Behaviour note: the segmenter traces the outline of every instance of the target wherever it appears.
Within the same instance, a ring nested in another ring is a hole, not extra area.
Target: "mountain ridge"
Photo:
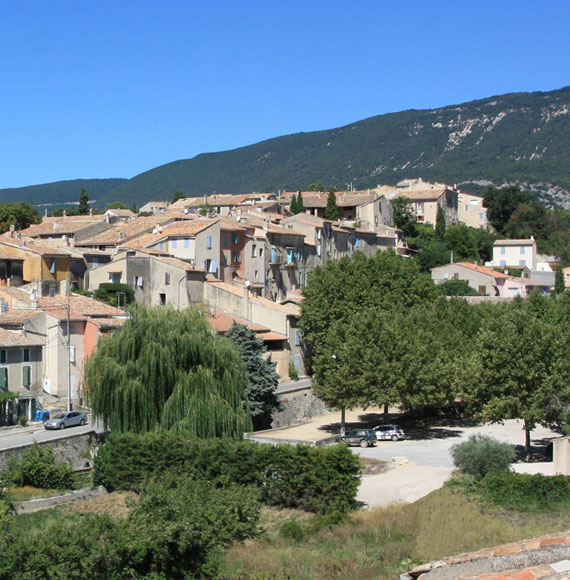
[[[152,199],[171,199],[174,192],[181,189],[188,196],[216,193],[246,193],[254,191],[296,190],[318,182],[344,189],[349,183],[356,189],[365,189],[381,184],[393,184],[404,178],[422,177],[427,180],[460,184],[465,190],[480,193],[486,189],[486,184],[498,185],[518,183],[535,192],[548,204],[570,207],[570,176],[566,169],[570,163],[570,149],[567,144],[570,133],[570,86],[552,91],[510,93],[434,109],[413,109],[369,117],[337,128],[288,134],[227,151],[202,153],[190,159],[180,159],[148,170],[128,180],[122,180],[98,197],[98,205],[117,200],[140,205]]]

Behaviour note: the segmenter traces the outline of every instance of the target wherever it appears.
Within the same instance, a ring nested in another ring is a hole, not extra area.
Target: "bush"
[[[17,487],[28,485],[44,489],[71,489],[75,487],[75,475],[73,469],[67,464],[63,462],[56,462],[55,455],[52,449],[48,447],[42,447],[36,443],[24,452],[21,461],[12,455],[8,458],[7,466],[1,475],[0,479],[3,485],[10,487]]]
[[[509,444],[500,442],[490,437],[477,434],[470,437],[468,441],[455,445],[450,449],[455,467],[464,473],[480,479],[489,473],[508,471],[511,463],[515,460],[515,452],[513,447]]]
[[[480,493],[488,500],[505,507],[520,509],[558,509],[561,504],[570,504],[570,477],[562,475],[550,476],[545,476],[541,474],[521,474],[513,472],[505,472],[503,473],[489,473],[479,484]]]
[[[303,445],[297,446],[283,445],[273,446],[233,440],[187,440],[172,435],[147,433],[143,435],[119,434],[112,435],[100,449],[95,460],[95,483],[103,485],[110,490],[118,489],[139,491],[149,478],[162,477],[167,472],[176,475],[190,474],[200,479],[207,479],[220,488],[232,484],[254,486],[260,489],[262,502],[279,507],[298,508],[308,511],[324,514],[332,511],[347,512],[355,507],[355,498],[360,481],[360,464],[357,456],[344,446],[311,448]]]
[[[116,283],[101,283],[95,293],[95,298],[108,303],[114,306],[118,306],[118,300],[117,293],[124,294],[124,300],[121,300],[121,307],[134,302],[134,288],[128,284]]]

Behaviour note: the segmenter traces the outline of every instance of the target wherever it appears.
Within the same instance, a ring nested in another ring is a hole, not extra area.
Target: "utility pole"
[[[71,392],[71,345],[70,340],[71,336],[70,321],[70,287],[68,284],[67,291],[67,354],[68,376],[68,396],[67,411],[72,411]]]

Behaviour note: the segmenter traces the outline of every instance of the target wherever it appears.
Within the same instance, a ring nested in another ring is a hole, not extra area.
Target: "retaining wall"
[[[276,428],[296,425],[308,422],[315,416],[321,416],[330,414],[324,402],[319,399],[313,392],[311,386],[291,390],[279,394],[284,407],[283,411],[278,412],[273,415],[272,427]]]
[[[69,463],[73,469],[78,470],[91,468],[93,464],[93,460],[98,446],[98,440],[95,431],[74,435],[67,435],[60,438],[47,441],[37,442],[41,447],[51,447],[54,451],[57,460]],[[4,450],[0,450],[0,472],[4,469],[10,456],[14,455],[20,459],[26,450],[34,444],[26,444]]]
[[[18,514],[33,513],[41,510],[53,508],[57,506],[72,503],[78,501],[90,499],[107,493],[103,486],[97,487],[99,488],[79,490],[69,494],[20,502],[13,503],[14,510]]]

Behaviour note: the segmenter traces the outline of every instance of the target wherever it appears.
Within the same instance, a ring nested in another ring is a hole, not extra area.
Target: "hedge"
[[[205,479],[221,487],[231,484],[250,485],[260,488],[262,502],[272,506],[294,508],[322,514],[333,512],[347,512],[355,507],[355,499],[360,481],[360,459],[345,446],[317,447],[283,445],[273,446],[249,442],[219,439],[213,440],[187,440],[168,434],[147,433],[143,435],[129,434],[112,434],[100,449],[95,461],[95,481],[111,491],[116,489],[139,491],[148,479],[159,479],[165,473],[191,474],[195,477]]]

